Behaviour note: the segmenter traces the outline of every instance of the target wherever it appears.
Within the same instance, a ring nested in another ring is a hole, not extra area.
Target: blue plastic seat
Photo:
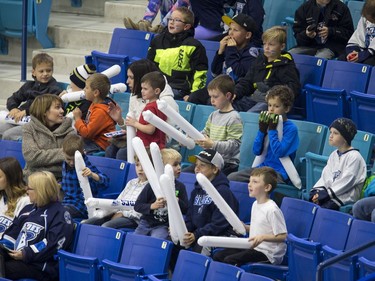
[[[375,260],[372,261],[367,259],[364,257],[360,257],[358,260],[358,277],[363,277],[363,278],[367,276],[372,275],[371,277],[374,279],[364,279],[367,280],[375,280]]]
[[[119,75],[115,76],[110,79],[112,83],[126,83],[127,77],[127,68],[130,63],[143,58],[146,58],[150,43],[154,36],[153,33],[137,30],[121,28],[115,28],[113,31],[112,37],[108,53],[105,53],[94,50],[91,52],[91,56],[86,56],[86,63],[93,63],[96,67],[97,72],[101,72],[116,64],[121,66],[121,71]]]
[[[90,162],[100,170],[100,171],[108,176],[110,180],[108,189],[102,190],[99,189],[98,197],[103,198],[114,199],[118,197],[118,196],[125,187],[128,173],[129,166],[127,162],[121,160],[103,157],[93,156],[88,155],[88,158]]]
[[[211,64],[215,55],[218,50],[220,46],[220,44],[218,41],[200,40],[199,40],[205,48],[206,49],[206,53],[208,60],[208,64],[207,81],[207,85],[213,78],[211,70]]]
[[[242,182],[230,181],[230,189],[238,201],[239,205],[238,217],[242,222],[247,223],[251,221],[251,211],[252,205],[255,200],[255,198],[249,196],[248,185],[248,183],[244,182]]]
[[[351,0],[349,1],[347,1],[347,5],[350,11],[352,18],[354,27],[356,28],[359,20],[361,17],[363,5],[364,5],[365,1],[361,1],[355,0],[357,1]]]
[[[255,158],[253,151],[253,145],[257,132],[259,128],[259,114],[250,112],[239,112],[240,116],[243,123],[243,132],[241,144],[240,149],[240,159],[239,170],[244,170],[242,169],[250,168]]]
[[[25,160],[22,151],[22,143],[17,141],[5,140],[1,140],[0,143],[0,158],[7,157],[13,157],[17,159],[20,164],[23,169],[25,165]]]
[[[357,280],[358,276],[357,264],[358,256],[361,256],[369,260],[375,260],[375,253],[374,249],[369,249],[364,251],[360,252],[356,255],[349,258],[341,261],[330,266],[324,270],[324,280],[329,280],[352,281]],[[358,247],[366,243],[373,241],[375,236],[375,224],[371,222],[360,220],[355,219],[352,223],[347,242],[345,247],[344,252]],[[323,260],[326,260],[330,258],[339,255],[344,251],[338,251],[327,246],[323,246],[322,251]]]
[[[293,58],[300,75],[300,81],[302,88],[301,93],[296,99],[293,107],[290,113],[288,113],[289,118],[296,119],[305,119],[306,115],[306,94],[304,88],[303,90],[304,85],[309,84],[321,86],[327,61],[326,59],[318,58],[313,56],[297,54],[293,54]]]
[[[196,177],[195,173],[181,172],[179,178],[176,178],[185,185],[187,194],[189,199],[190,199],[191,193],[195,187]]]
[[[358,129],[365,131],[371,132],[371,133],[375,134],[375,122],[369,122],[375,115],[375,91],[371,94],[359,93],[361,92],[353,91],[350,94],[351,118],[356,125]]]
[[[240,281],[270,281],[275,280],[264,276],[263,276],[256,274],[245,272],[241,274]]]
[[[102,281],[109,281],[120,280],[124,281],[137,280],[143,275],[158,274],[163,274],[167,273],[173,244],[171,241],[161,239],[153,237],[128,233],[126,237],[122,253],[119,262],[114,262],[108,259],[103,260],[103,264]]]
[[[76,242],[72,253],[62,250],[58,251],[60,281],[78,280],[83,281],[87,280],[94,281],[99,280],[100,274],[99,266],[104,258],[114,261],[118,261],[119,260],[123,245],[125,236],[124,232],[115,229],[86,224],[80,224],[77,231],[78,238]]]
[[[205,281],[236,281],[240,280],[240,277],[244,270],[235,266],[219,262],[213,261],[212,261],[209,266]]]
[[[349,215],[344,213],[322,208],[320,208],[316,215],[310,235],[308,240],[301,238],[299,238],[292,234],[288,234],[287,238],[288,244],[288,257],[289,273],[288,277],[291,280],[302,280],[309,281],[315,280],[315,275],[317,266],[322,260],[321,248],[325,245],[337,250],[343,250],[345,246],[353,218]]]
[[[299,146],[296,152],[296,155],[294,160],[294,164],[299,175],[301,179],[303,189],[302,187],[301,191],[292,185],[284,184],[278,184],[276,191],[289,197],[300,198],[302,197],[302,193],[306,185],[306,174],[305,163],[304,158],[306,153],[310,151],[315,153],[320,154],[323,148],[324,142],[326,138],[328,128],[327,126],[311,122],[299,120],[292,120],[298,129],[299,141]]]
[[[353,90],[364,92],[366,91],[369,79],[371,67],[367,65],[359,64],[355,64],[343,61],[330,60],[327,63],[322,84],[322,87],[309,84],[305,85],[306,93],[307,120],[319,123],[326,125],[330,125],[333,120],[339,117],[350,117],[347,95]]]
[[[179,253],[175,268],[173,272],[172,281],[204,281],[206,276],[209,265],[211,261],[211,258],[201,254],[190,251],[185,250],[181,250]],[[166,279],[159,279],[159,276],[149,275],[148,279],[152,281],[160,281]]]
[[[54,47],[54,44],[49,37],[47,33],[48,25],[52,2],[51,0],[40,1],[28,0],[28,6],[27,15],[28,19],[27,24],[27,36],[35,36],[43,48],[50,48]],[[8,37],[22,38],[22,20],[23,0],[0,0],[0,35]],[[0,38],[1,54],[8,54],[8,43],[6,39]]]

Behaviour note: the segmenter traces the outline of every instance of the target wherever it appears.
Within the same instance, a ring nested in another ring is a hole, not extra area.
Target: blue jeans
[[[169,236],[168,230],[168,226],[164,225],[160,225],[152,227],[149,224],[146,220],[142,220],[142,218],[139,223],[137,228],[135,230],[135,234],[144,235],[146,235],[162,239],[167,239]]]
[[[361,199],[354,204],[352,209],[354,217],[359,219],[364,220],[375,222],[375,197],[369,197]]]
[[[123,217],[112,219],[110,218],[114,215],[112,214],[109,215],[102,218],[95,218],[95,217],[85,220],[84,223],[87,224],[100,225],[104,227],[115,228],[115,229],[126,228],[136,228],[138,224],[136,220],[124,217]]]

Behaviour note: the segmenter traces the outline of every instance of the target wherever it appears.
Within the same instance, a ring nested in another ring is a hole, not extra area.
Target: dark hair
[[[268,192],[270,193],[276,188],[277,184],[277,177],[278,177],[276,172],[273,168],[265,166],[261,167],[253,169],[250,176],[254,176],[258,177],[259,176],[263,176],[263,180],[265,184],[270,184],[271,186],[271,190]]]
[[[362,16],[372,23],[375,24],[375,1],[373,0],[367,0],[364,4],[364,5],[362,9]]]
[[[38,65],[42,63],[50,64],[53,69],[53,58],[49,55],[46,53],[39,53],[35,55],[32,60],[32,67],[34,70],[37,66]]]
[[[267,93],[266,98],[267,103],[269,99],[272,99],[278,97],[283,105],[285,106],[283,107],[292,107],[294,102],[294,94],[292,90],[287,86],[283,85],[275,85],[277,86],[273,86]]]
[[[84,145],[82,137],[78,135],[74,134],[70,134],[65,137],[62,144],[62,148],[63,152],[69,156],[74,156],[77,149],[82,155],[84,152]]]
[[[5,214],[13,217],[17,204],[17,200],[26,193],[26,184],[23,178],[23,172],[21,166],[16,158],[12,157],[5,157],[0,159],[0,169],[5,175],[7,183],[7,188],[0,193],[3,197],[5,192],[7,200],[7,206],[8,208]]]
[[[141,59],[130,64],[128,69],[133,73],[134,77],[134,83],[133,94],[137,96],[137,98],[142,98],[141,89],[141,80],[144,75],[150,72],[154,71],[158,71],[158,69],[154,62],[150,60],[146,59]]]
[[[101,95],[99,95],[101,99],[105,99],[107,96],[110,90],[110,87],[111,83],[108,77],[105,75],[101,73],[95,73],[86,79],[86,84],[89,83],[92,90],[98,90],[100,94]]]
[[[154,71],[144,75],[141,80],[141,83],[146,83],[150,85],[153,89],[155,89],[159,88],[161,93],[163,91],[166,85],[166,82],[163,74],[159,71]]]
[[[233,96],[235,89],[235,83],[232,78],[228,75],[224,74],[220,74],[222,75],[219,75],[215,78],[208,84],[207,89],[208,91],[213,90],[217,90],[221,92],[221,93],[225,95],[229,92]]]

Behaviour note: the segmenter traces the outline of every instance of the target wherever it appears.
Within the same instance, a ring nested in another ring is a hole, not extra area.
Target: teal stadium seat
[[[352,17],[354,28],[356,28],[362,13],[362,9],[365,2],[366,1],[361,1],[349,0],[351,1],[347,1],[347,5],[350,11]]]
[[[239,112],[240,116],[243,123],[243,134],[240,149],[240,159],[239,170],[242,170],[246,168],[250,168],[255,158],[253,151],[253,145],[259,126],[259,114],[250,112]]]
[[[295,10],[305,2],[304,0],[286,0],[282,1],[278,0],[265,0],[263,5],[265,12],[265,18],[263,24],[263,30],[269,29],[271,27],[276,25],[280,25],[284,22],[286,17],[294,16]]]
[[[112,99],[121,107],[123,117],[124,116],[126,116],[129,110],[129,108],[130,98],[131,94],[127,92],[123,93],[114,93]]]
[[[1,54],[8,54],[8,41],[5,37],[22,38],[22,20],[23,0],[0,0],[0,38]],[[40,0],[28,0],[28,6],[27,15],[28,19],[27,24],[27,28],[28,36],[35,36],[43,48],[53,48],[54,44],[48,36],[47,31],[52,1],[48,0],[38,1]]]
[[[129,64],[134,61],[147,57],[147,54],[150,43],[154,36],[154,33],[144,31],[121,28],[114,28],[112,37],[108,53],[105,53],[94,50],[92,51],[90,56],[86,56],[86,63],[91,63],[95,65],[98,72],[101,72],[116,64],[121,66],[121,70],[120,74],[115,76],[110,79],[112,84],[119,83],[126,83],[127,77],[127,69]]]

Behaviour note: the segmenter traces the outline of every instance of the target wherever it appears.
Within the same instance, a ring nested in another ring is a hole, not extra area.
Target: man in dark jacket
[[[345,52],[345,47],[354,30],[352,18],[349,10],[347,6],[339,0],[309,0],[300,6],[295,13],[293,29],[295,38],[297,42],[297,46],[289,51],[291,53],[304,54],[329,59],[339,56]]]

